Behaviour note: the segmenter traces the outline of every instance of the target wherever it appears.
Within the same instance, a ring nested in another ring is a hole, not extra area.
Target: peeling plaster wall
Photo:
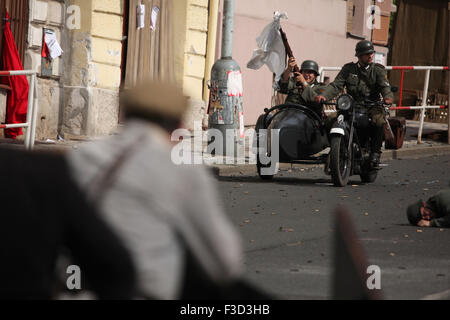
[[[100,136],[112,133],[117,127],[119,119],[119,91],[121,76],[122,45],[123,9],[124,4],[122,0],[95,0],[89,1],[73,0],[69,2],[80,6],[82,14],[82,25],[80,30],[67,30],[71,53],[66,66],[64,77],[64,113],[62,127],[62,134],[86,136]]]
[[[30,19],[28,37],[28,43],[24,65],[25,69],[37,70],[38,74],[39,109],[37,127],[37,140],[44,140],[49,138],[56,139],[59,134],[63,136],[99,136],[109,134],[115,130],[118,124],[119,108],[118,98],[121,76],[123,12],[124,0],[30,0]],[[54,29],[64,52],[62,56],[54,61],[53,73],[51,77],[41,77],[41,66],[42,36],[44,27]],[[78,29],[68,29],[66,24],[73,16],[74,12],[66,12],[71,5],[77,5],[80,9],[80,21]]]
[[[204,88],[207,48],[207,43],[209,16],[209,0],[186,0],[186,12],[185,41],[183,51],[184,55],[183,78],[183,86],[185,94],[190,97],[190,105],[183,122],[186,129],[194,129],[194,121],[198,121],[203,122],[206,118],[206,103],[203,99],[203,92]]]
[[[90,32],[91,26],[91,19],[92,1],[66,1],[66,7],[72,5],[77,5],[80,7],[81,17],[80,29],[65,29],[65,37],[67,41],[64,48],[65,52],[64,57],[64,72],[62,76],[63,99],[62,100],[62,118],[60,130],[62,136],[66,136],[66,134],[78,136],[88,136],[88,120],[92,102],[92,78],[91,74],[92,66],[89,64],[92,59],[91,49],[92,43]]]
[[[25,61],[25,68],[34,69],[41,73],[42,27],[53,28],[64,52],[63,56],[55,60],[53,75],[47,78],[38,77],[39,103],[39,111],[37,127],[37,140],[56,139],[59,133],[62,137],[81,136],[99,136],[111,134],[117,127],[119,120],[119,92],[121,77],[122,43],[124,0],[30,0],[30,18],[28,44]],[[203,99],[204,78],[206,65],[208,18],[208,0],[194,0],[180,1],[176,0],[173,13],[176,17],[174,46],[175,52],[175,62],[178,71],[176,77],[178,82],[182,83],[186,94],[191,97],[191,107],[185,119],[186,128],[193,128],[193,121],[204,119],[206,112],[206,105]],[[67,9],[73,5],[79,6],[81,15],[79,29],[66,29],[66,22],[71,20],[73,13],[68,14]]]
[[[64,62],[64,58],[58,58],[54,60],[52,76],[44,78],[39,76],[41,73],[41,57],[43,33],[43,28],[49,28],[54,30],[58,41],[64,46],[65,38],[63,37],[65,20],[64,17],[65,9],[65,5],[64,1],[52,0],[30,0],[29,10],[29,26],[26,53],[25,51],[24,69],[30,70],[36,70],[38,73],[38,101],[39,109],[37,119],[36,139],[41,140],[49,138],[56,139],[61,122],[61,102],[62,97],[61,78]]]

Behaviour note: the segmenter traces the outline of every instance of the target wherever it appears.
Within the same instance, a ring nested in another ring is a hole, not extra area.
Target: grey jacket
[[[446,228],[450,228],[450,189],[446,189],[441,191],[427,201],[432,208],[436,215],[434,219],[431,220],[431,226],[433,227]]]
[[[204,168],[189,166],[175,166],[171,160],[171,147],[167,134],[157,127],[142,121],[131,121],[122,133],[104,140],[86,145],[69,155],[69,162],[80,185],[95,200],[101,192],[105,192],[99,205],[102,213],[105,218],[117,232],[131,251],[138,270],[138,282],[146,295],[160,299],[179,299],[183,278],[185,250],[187,246],[213,280],[219,283],[233,280],[242,273],[242,250],[239,236],[231,224],[220,205],[214,183]],[[107,189],[92,191],[93,181],[124,153],[130,153]],[[140,139],[144,139],[139,144],[135,142]],[[136,146],[130,150],[132,144]]]

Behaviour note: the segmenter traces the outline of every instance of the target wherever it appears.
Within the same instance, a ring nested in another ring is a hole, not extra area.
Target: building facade
[[[304,60],[316,60],[320,66],[336,67],[355,60],[355,46],[358,41],[365,39],[374,41],[378,57],[383,58],[387,57],[388,50],[389,20],[391,13],[397,9],[390,0],[377,1],[369,0],[263,0],[236,0],[236,7],[233,56],[242,68],[244,87],[244,105],[246,125],[254,125],[258,117],[266,107],[270,107],[272,100],[272,75],[266,67],[256,72],[245,67],[252,56],[253,51],[256,47],[256,40],[266,25],[271,23],[274,11],[284,12],[288,14],[289,19],[281,21],[283,29],[286,33],[296,59],[300,63]],[[326,74],[333,80],[337,73],[330,72]],[[372,29],[368,27],[372,22],[376,23]],[[375,13],[370,9],[376,4]]]
[[[37,128],[37,140],[56,139],[59,135],[64,138],[101,136],[112,133],[120,122],[119,91],[123,88],[130,87],[143,77],[177,81],[190,98],[191,106],[185,120],[185,127],[192,129],[195,121],[206,123],[206,112],[209,95],[207,84],[210,78],[210,71],[220,52],[223,0],[0,0],[1,15],[7,10],[13,15],[11,21],[12,29],[25,69],[37,70],[38,75],[39,109]],[[387,53],[389,16],[395,8],[390,0],[377,1],[365,0],[236,0],[233,55],[243,70],[245,125],[255,125],[258,116],[266,106],[270,106],[272,98],[272,74],[266,69],[256,71],[245,68],[256,45],[256,39],[267,24],[271,22],[274,11],[287,12],[290,19],[282,22],[297,60],[313,59],[323,66],[340,66],[354,59],[354,46],[361,39],[369,39],[378,44],[376,51],[384,57]],[[43,34],[46,29],[54,31],[64,53],[51,63],[41,57],[43,41]],[[144,28],[139,28],[137,18],[139,5],[145,5]],[[368,29],[368,20],[373,19],[374,15],[379,16],[380,28]],[[154,30],[150,28],[152,24],[152,13],[156,7],[157,12]],[[0,87],[0,110],[5,95],[6,89]],[[366,11],[375,2],[381,10]]]
[[[217,30],[218,0],[189,0],[185,1],[165,0],[0,0],[1,13],[10,12],[12,29],[25,69],[38,71],[39,110],[37,128],[37,140],[47,139],[102,136],[112,133],[117,127],[120,121],[119,93],[122,88],[131,86],[142,77],[150,76],[157,79],[176,80],[184,89],[191,101],[191,109],[186,120],[186,127],[193,127],[193,120],[202,120],[206,113],[206,77],[214,62],[216,49],[216,36],[210,36],[208,32],[210,23],[215,23],[213,30]],[[50,62],[41,57],[45,29],[54,31],[63,51],[62,56]],[[146,9],[143,29],[137,26],[136,9],[142,3]],[[151,17],[153,8],[159,8],[153,31]],[[7,90],[0,88],[1,96],[0,107],[6,96]],[[208,57],[208,48],[212,48],[213,55]],[[0,115],[5,112],[3,106]]]

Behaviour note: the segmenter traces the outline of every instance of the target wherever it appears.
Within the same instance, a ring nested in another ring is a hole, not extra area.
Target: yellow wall
[[[95,87],[111,89],[120,87],[121,75],[121,65],[123,26],[123,14],[124,6],[123,1],[117,0],[92,0],[92,27],[91,31],[92,37],[92,67]]]
[[[206,65],[207,43],[209,15],[209,0],[186,0],[187,7],[186,28],[185,32],[186,38],[184,49],[184,58],[183,87],[185,91],[185,94],[195,100],[203,100],[203,89]]]
[[[175,81],[180,85],[183,85],[184,71],[184,59],[186,36],[187,14],[187,1],[172,0],[173,9],[172,7],[174,26],[173,32],[174,40],[173,42],[174,46]]]
[[[209,91],[207,85],[207,81],[209,81],[211,74],[211,70],[215,62],[216,54],[216,49],[218,29],[219,0],[209,0],[209,23],[208,27],[207,48],[205,74],[205,81],[203,91],[203,100],[208,102],[209,96]]]
[[[85,33],[90,31],[91,29],[91,25],[92,19],[91,21],[92,3],[94,1],[78,0],[70,0],[68,5],[76,5],[80,7],[81,19],[80,27],[81,29],[76,31]]]
[[[211,19],[209,10],[210,6],[216,8],[219,0],[188,0],[184,1],[174,0],[172,10],[174,25],[174,50],[175,78],[177,82],[183,86],[186,95],[196,100],[204,100],[207,95],[205,88],[205,77],[215,61],[206,55],[211,44],[211,36],[215,39],[215,28],[212,36],[207,33],[210,20],[217,24],[217,20]],[[121,73],[120,69],[121,63],[123,23],[123,0],[71,0],[71,4],[76,4],[81,7],[82,15],[81,28],[78,32],[91,34],[91,49],[92,57],[89,68],[91,74],[90,79],[92,86],[106,89],[119,88]],[[215,51],[215,41],[212,46]]]
[[[76,45],[72,48],[73,52],[72,60],[80,70],[88,70],[89,74],[89,85],[99,88],[110,89],[116,89],[120,87],[121,75],[121,64],[123,25],[123,1],[119,0],[94,0],[90,1],[82,0],[71,0],[70,4],[79,5],[81,13],[81,29],[77,30],[73,30],[73,35]],[[77,84],[81,81],[79,72],[74,72],[71,83]]]

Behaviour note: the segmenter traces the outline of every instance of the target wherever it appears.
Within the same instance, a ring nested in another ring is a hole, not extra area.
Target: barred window
[[[14,37],[15,41],[22,63],[23,63],[25,55],[27,36],[28,29],[29,9],[28,0],[0,0],[0,10],[1,24],[2,26],[0,34],[0,47],[3,52],[3,41],[5,22],[6,12],[8,12],[10,16],[10,20],[11,30]]]

